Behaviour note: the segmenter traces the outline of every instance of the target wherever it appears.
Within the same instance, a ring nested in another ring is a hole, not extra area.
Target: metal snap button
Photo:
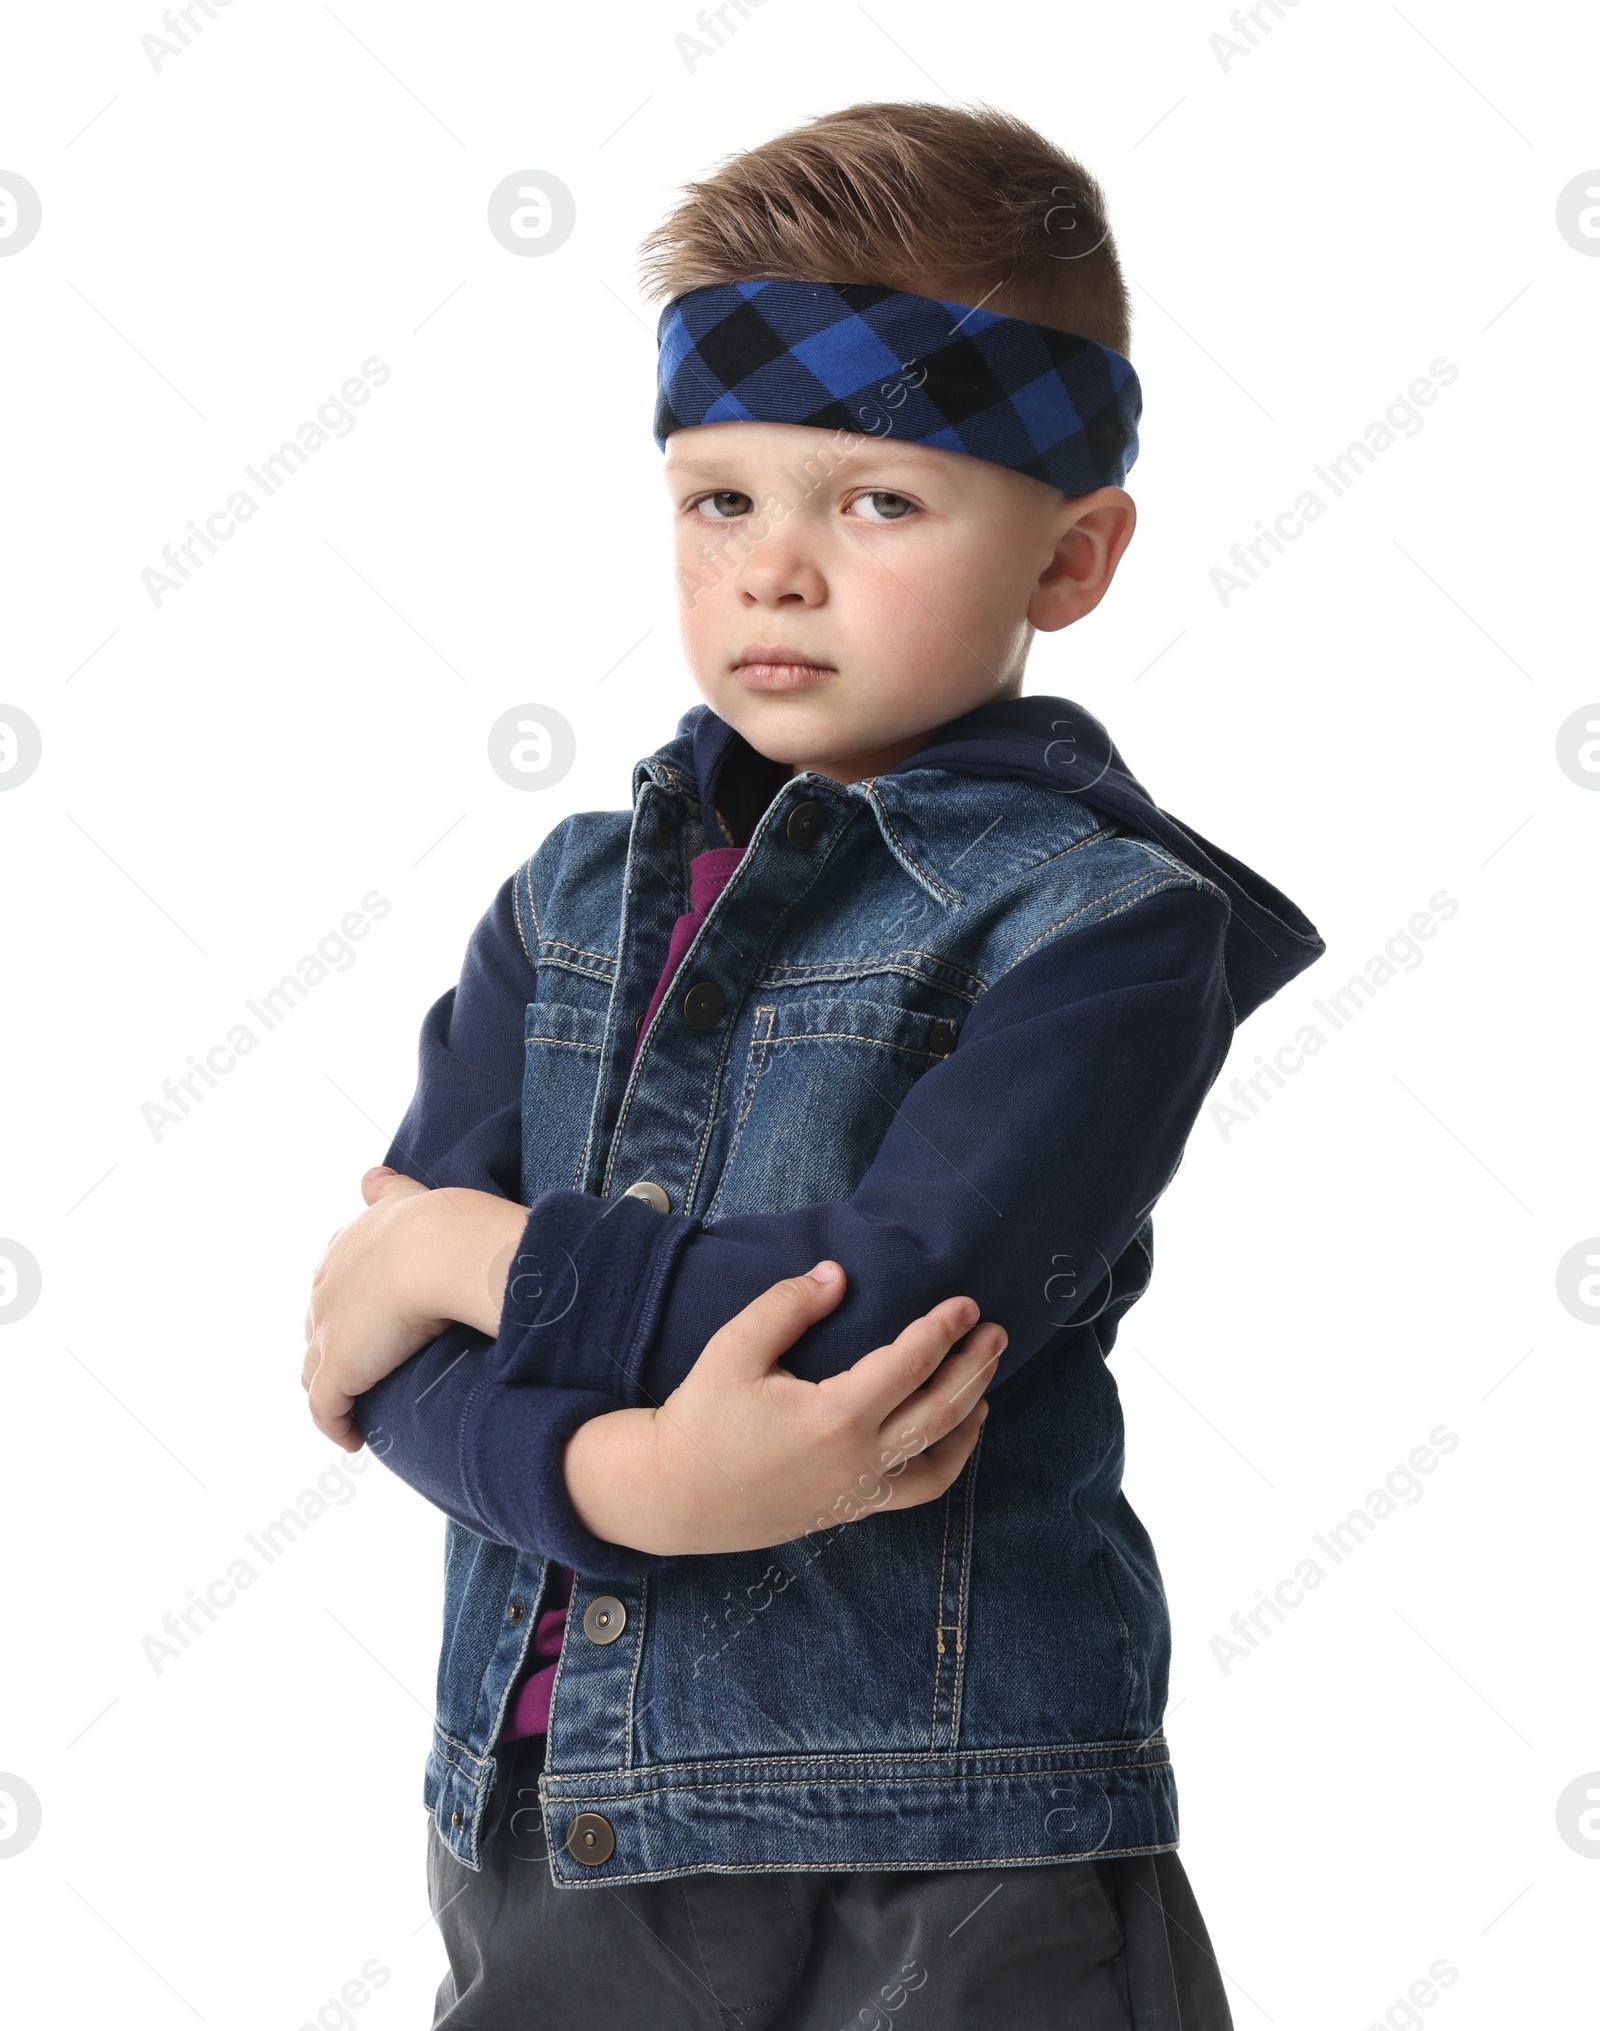
[[[788,840],[795,847],[808,848],[820,837],[826,822],[826,814],[821,804],[810,799],[799,803],[790,811],[784,831]]]
[[[581,1864],[592,1867],[601,1865],[610,1859],[615,1849],[615,1836],[610,1824],[603,1816],[590,1812],[582,1812],[575,1817],[569,1830],[566,1842],[569,1853]]]
[[[708,1032],[718,1024],[725,1012],[726,1002],[722,990],[713,981],[700,981],[691,986],[683,999],[682,1008],[685,1019],[691,1028],[699,1032]]]
[[[585,1636],[595,1645],[604,1646],[611,1644],[623,1633],[627,1619],[626,1608],[621,1600],[612,1596],[599,1596],[590,1603],[583,1614],[582,1625]]]
[[[511,1601],[508,1607],[508,1620],[514,1625],[519,1624],[525,1614],[525,1603],[520,1597]]]
[[[949,1054],[953,1050],[956,1039],[956,1033],[954,1025],[947,1021],[941,1020],[934,1023],[929,1033],[929,1048],[934,1054],[942,1056]]]
[[[665,1213],[670,1210],[670,1201],[666,1192],[656,1183],[646,1180],[641,1180],[628,1187],[622,1196],[631,1196],[643,1200],[655,1210],[661,1213]]]
[[[465,1818],[464,1810],[457,1808],[451,1814],[451,1823],[453,1827],[459,1828],[464,1824]]]

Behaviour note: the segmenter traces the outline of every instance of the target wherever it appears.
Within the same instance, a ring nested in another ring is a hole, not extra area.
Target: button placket
[[[663,1211],[690,1212],[713,1099],[720,1100],[724,1064],[739,1042],[728,1033],[741,1014],[772,917],[800,897],[817,878],[817,854],[853,814],[831,794],[805,796],[806,785],[796,785],[792,804],[775,799],[740,865],[713,902],[655,1019],[650,1055],[631,1059],[626,1076],[616,1067],[618,1109],[609,1119],[610,1089],[605,1090],[594,1123],[607,1142],[591,1159],[601,1195],[632,1194]],[[643,916],[643,898],[630,891],[614,995],[625,1000],[630,1049],[643,1030],[635,1011],[650,993],[636,978],[629,921]]]

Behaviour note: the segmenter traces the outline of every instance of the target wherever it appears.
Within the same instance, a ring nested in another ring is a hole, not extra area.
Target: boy
[[[420,1087],[359,1218],[329,1247],[308,1312],[305,1378],[322,1429],[374,1451],[450,1516],[438,1721],[427,1773],[432,1891],[451,1957],[436,2025],[722,2025],[770,2031],[895,2020],[1214,2031],[1231,2019],[1178,1856],[1175,1796],[1162,1728],[1170,1634],[1151,1544],[1121,1494],[1122,1422],[1105,1357],[1150,1271],[1150,1215],[1240,1020],[1322,951],[1311,923],[1271,886],[1158,809],[1081,707],[1020,692],[1028,643],[1097,606],[1132,535],[1138,384],[1127,358],[1127,300],[1099,189],[1079,167],[1006,115],[891,104],[850,108],[735,158],[688,195],[648,248],[664,311],[657,421],[674,513],[684,651],[705,700],[635,772],[632,811],[568,817],[504,886],[423,1028]]]

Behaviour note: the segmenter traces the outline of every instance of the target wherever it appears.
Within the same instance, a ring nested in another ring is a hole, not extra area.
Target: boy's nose
[[[766,537],[739,566],[734,586],[742,599],[754,607],[794,604],[810,607],[822,604],[826,597],[826,582],[819,568],[793,546],[773,536]]]

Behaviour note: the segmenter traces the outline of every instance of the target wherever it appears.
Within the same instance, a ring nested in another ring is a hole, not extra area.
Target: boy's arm
[[[1211,887],[1176,880],[1090,925],[1068,928],[1007,971],[976,1003],[954,1052],[915,1082],[860,1185],[848,1200],[701,1223],[633,1201],[560,1191],[541,1194],[531,1206],[518,1260],[541,1273],[537,1304],[507,1304],[500,1334],[485,1356],[485,1372],[500,1382],[604,1390],[631,1404],[660,1402],[681,1382],[712,1332],[772,1283],[826,1257],[842,1263],[850,1279],[847,1299],[803,1338],[786,1365],[809,1381],[836,1374],[949,1293],[968,1294],[1010,1337],[995,1385],[1007,1384],[1071,1324],[1086,1321],[1129,1291],[1109,1288],[1115,1265],[1177,1167],[1190,1129],[1230,1046],[1234,1023],[1222,956],[1228,905]]]
[[[359,1400],[361,1430],[372,1452],[453,1519],[496,1541],[537,1548],[598,1578],[633,1576],[663,1562],[598,1540],[579,1523],[567,1496],[561,1468],[566,1442],[581,1424],[623,1406],[620,1393],[586,1387],[502,1390],[490,1431],[478,1435],[470,1463],[457,1442],[485,1374],[483,1364],[493,1336],[455,1323]],[[433,1004],[422,1023],[416,1092],[382,1162],[430,1187],[459,1186],[520,1199],[525,1008],[534,995],[534,959],[517,918],[515,876],[506,879],[469,941],[458,985]]]
[[[1068,928],[1005,973],[977,1002],[954,1053],[918,1079],[853,1197],[778,1214],[733,1216],[709,1227],[633,1200],[557,1190],[539,1195],[528,1213],[496,1337],[457,1326],[358,1399],[356,1419],[377,1454],[444,1511],[499,1542],[534,1547],[596,1576],[628,1577],[661,1561],[594,1538],[579,1521],[564,1476],[566,1441],[579,1426],[618,1408],[660,1404],[678,1387],[714,1333],[770,1286],[830,1258],[848,1271],[847,1299],[806,1334],[786,1365],[810,1382],[839,1374],[953,1293],[967,1294],[1010,1335],[996,1382],[1009,1382],[1062,1334],[1132,1294],[1109,1276],[1175,1169],[1193,1121],[1229,1047],[1234,1019],[1222,962],[1227,906],[1213,889],[1179,879],[1089,926]],[[448,1028],[431,1012],[423,1046],[480,1064],[481,987],[496,973],[467,967]],[[402,1131],[391,1161],[412,1172]]]
[[[541,1194],[530,1208],[519,1251],[498,1334],[436,1344],[358,1400],[357,1420],[394,1467],[440,1506],[506,1542],[573,1545],[577,1524],[554,1433],[585,1399],[601,1409],[662,1403],[682,1381],[714,1333],[773,1283],[832,1258],[849,1273],[846,1301],[808,1331],[785,1365],[810,1382],[839,1374],[944,1298],[961,1292],[1010,1334],[996,1381],[1010,1381],[1072,1324],[1085,1322],[1142,1287],[1110,1289],[1110,1273],[1175,1169],[1191,1125],[1228,1049],[1234,1020],[1222,966],[1227,907],[1212,889],[1172,884],[1097,923],[1063,933],[1011,969],[977,1003],[955,1052],[917,1081],[853,1197],[778,1214],[734,1216],[707,1227],[626,1197],[608,1200],[569,1190]],[[641,1571],[651,1562],[593,1540],[582,1553],[554,1553],[595,1574]]]

